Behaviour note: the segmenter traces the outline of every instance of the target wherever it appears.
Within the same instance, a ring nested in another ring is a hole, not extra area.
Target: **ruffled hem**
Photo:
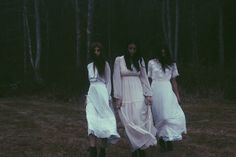
[[[98,138],[107,138],[108,142],[114,144],[115,144],[119,141],[120,137],[121,136],[117,133],[108,133],[104,134],[106,133],[102,134],[104,133],[99,133],[95,131],[88,129],[88,135],[92,134]]]
[[[165,141],[178,141],[182,140],[182,135],[178,135],[174,136],[168,136],[170,137],[166,136],[162,136],[161,138]]]
[[[150,107],[148,106],[147,108],[143,106],[142,103],[143,105],[143,101],[141,101],[140,104],[138,103],[132,103],[125,106],[118,111],[121,121],[125,128],[126,134],[129,140],[132,150],[141,149],[145,149],[156,144],[157,143],[155,135],[156,135],[156,129],[153,124],[152,116]],[[133,107],[141,111],[146,108],[146,112],[138,115],[141,117],[144,114],[146,118],[146,119],[141,120],[137,116],[135,120],[139,120],[139,124],[135,124],[134,119],[134,117],[129,117],[127,116],[135,116],[134,112],[131,111],[133,111],[132,107]],[[140,105],[144,107],[139,108],[139,105]],[[130,113],[134,113],[131,115],[130,114]]]

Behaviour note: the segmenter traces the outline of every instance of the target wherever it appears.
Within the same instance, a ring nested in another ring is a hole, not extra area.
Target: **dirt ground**
[[[71,98],[66,100],[60,99],[54,99],[49,97],[33,96],[20,96],[16,97],[0,98],[0,157],[88,157],[87,148],[88,148],[87,135],[87,129],[85,113],[85,106],[82,99]],[[231,157],[236,156],[236,102],[224,101],[216,101],[204,99],[185,98],[183,102],[182,107],[186,115],[188,132],[182,141],[174,143],[174,151],[165,153],[161,153],[158,146],[153,147],[148,149],[147,153],[147,157],[157,157],[161,156],[166,157]],[[108,150],[108,157],[130,157],[130,149],[124,134],[124,129],[119,121],[118,123],[118,130],[122,137],[119,143],[115,145],[109,145]]]

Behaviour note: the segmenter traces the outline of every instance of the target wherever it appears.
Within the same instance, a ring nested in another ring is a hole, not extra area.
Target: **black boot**
[[[146,157],[146,154],[145,150],[143,150],[139,149],[139,157]]]
[[[134,150],[136,151],[132,152],[132,157],[138,157],[138,150]]]
[[[101,148],[99,153],[99,157],[106,157],[106,149],[105,148]]]
[[[161,138],[159,139],[160,151],[162,152],[166,152],[167,150],[166,142]]]
[[[89,150],[89,157],[97,157],[97,148],[95,147],[90,147]]]
[[[167,141],[166,143],[167,147],[167,151],[173,151],[173,142],[171,141]]]

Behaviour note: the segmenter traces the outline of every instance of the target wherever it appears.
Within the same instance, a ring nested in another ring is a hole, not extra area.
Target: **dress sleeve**
[[[111,72],[110,67],[108,62],[106,62],[105,69],[105,76],[106,86],[110,97],[111,93]]]
[[[145,63],[143,59],[142,59],[140,63],[140,78],[143,89],[144,95],[147,96],[152,96],[152,92],[149,81],[148,82],[148,77],[146,71]]]
[[[172,71],[171,78],[175,78],[175,77],[179,76],[179,75],[176,63],[173,63]]]
[[[152,68],[151,59],[148,63],[148,77],[151,78],[152,78]]]
[[[118,99],[122,99],[122,87],[121,76],[120,63],[120,59],[118,56],[115,60],[114,67],[113,80],[114,96],[114,97]]]

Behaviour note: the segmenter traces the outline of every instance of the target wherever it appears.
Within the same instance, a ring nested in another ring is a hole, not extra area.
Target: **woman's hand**
[[[145,96],[145,99],[146,105],[151,105],[152,103],[152,97],[150,96]]]
[[[120,109],[120,108],[122,105],[122,100],[121,99],[117,99],[115,100],[116,108],[119,109]]]

